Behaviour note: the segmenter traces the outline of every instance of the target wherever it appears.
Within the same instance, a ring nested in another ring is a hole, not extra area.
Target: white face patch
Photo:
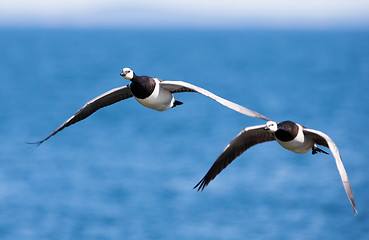
[[[274,132],[278,130],[277,123],[273,121],[268,121],[266,125],[267,129],[268,129]]]
[[[122,72],[125,74],[123,77],[128,80],[132,80],[134,76],[134,72],[129,68],[123,68]]]

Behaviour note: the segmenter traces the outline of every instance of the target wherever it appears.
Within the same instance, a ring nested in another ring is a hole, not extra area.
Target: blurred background
[[[144,1],[20,1],[0,3],[0,143],[0,239],[306,239],[369,239],[369,164],[368,159],[369,149],[367,121],[369,114],[369,1],[269,1]],[[311,128],[323,131],[333,139],[339,148],[352,186],[359,214],[355,216],[345,193],[333,157],[329,155],[296,154],[285,150],[275,142],[261,144],[247,151],[226,168],[202,193],[192,189],[208,170],[224,148],[244,127],[265,123],[259,119],[253,119],[234,112],[201,95],[193,93],[176,94],[176,98],[185,104],[164,112],[158,112],[144,107],[131,98],[100,110],[87,119],[65,129],[38,147],[24,143],[42,140],[91,99],[113,88],[128,84],[119,74],[123,67],[130,67],[139,75],[148,75],[167,80],[187,81],[258,112],[276,121],[292,120]]]

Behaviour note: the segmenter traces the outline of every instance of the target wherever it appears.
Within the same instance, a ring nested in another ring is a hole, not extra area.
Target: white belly
[[[303,154],[308,152],[311,151],[313,146],[314,146],[314,142],[312,139],[305,137],[304,133],[303,135],[302,127],[300,125],[299,128],[299,132],[295,139],[292,140],[287,142],[284,142],[277,139],[277,142],[284,148],[291,151],[296,153]]]
[[[172,93],[168,90],[160,86],[159,80],[155,79],[156,83],[155,89],[154,90],[152,94],[148,97],[144,99],[135,98],[139,103],[149,108],[159,111],[164,111],[169,109],[173,106],[174,100]]]

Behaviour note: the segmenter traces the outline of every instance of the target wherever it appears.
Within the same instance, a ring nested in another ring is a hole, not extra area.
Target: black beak
[[[269,130],[269,128],[267,126],[263,129],[265,130]]]
[[[120,74],[123,78],[126,74],[122,71]]]

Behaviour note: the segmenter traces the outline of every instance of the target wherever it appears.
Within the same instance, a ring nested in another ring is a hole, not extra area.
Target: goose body
[[[173,107],[175,102],[174,96],[173,95],[170,91],[165,88],[160,86],[160,82],[158,79],[154,78],[153,79],[155,83],[155,86],[151,94],[147,97],[143,99],[138,97],[134,95],[135,99],[141,104],[151,109],[152,109],[159,111],[164,111],[169,109]],[[131,91],[132,89],[132,82],[130,85]]]
[[[275,132],[275,138],[278,143],[284,148],[288,150],[296,153],[303,154],[308,152],[311,151],[314,144],[314,141],[310,138],[305,136],[303,132],[303,128],[304,127],[299,124],[294,123],[290,121],[286,121],[278,124],[278,128]]]

